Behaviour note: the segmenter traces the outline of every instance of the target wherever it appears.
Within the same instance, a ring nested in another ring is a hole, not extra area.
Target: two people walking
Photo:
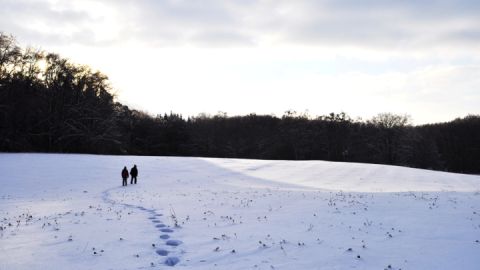
[[[129,174],[127,167],[125,165],[121,173],[122,179],[123,179],[122,186],[127,186],[127,180],[130,174],[131,178],[130,184],[137,184],[137,182],[138,170],[136,165],[134,165],[131,169]]]

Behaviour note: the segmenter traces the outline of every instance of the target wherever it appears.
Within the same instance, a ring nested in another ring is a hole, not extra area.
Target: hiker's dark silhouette
[[[138,170],[136,165],[134,165],[130,171],[131,179],[131,184],[137,184],[137,182]]]
[[[127,169],[125,165],[121,173],[122,179],[123,179],[122,186],[127,186],[127,180],[129,176],[128,170]]]

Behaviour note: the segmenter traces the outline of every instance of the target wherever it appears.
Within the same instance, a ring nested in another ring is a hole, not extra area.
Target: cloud
[[[4,31],[11,31],[15,34],[36,38],[46,36],[44,41],[59,42],[82,43],[101,46],[105,41],[118,42],[139,42],[164,46],[193,46],[232,47],[300,45],[305,46],[352,46],[364,48],[380,48],[425,49],[433,47],[452,46],[479,47],[480,35],[477,29],[480,29],[480,2],[470,0],[448,1],[441,0],[429,1],[329,0],[320,1],[308,0],[303,1],[269,0],[224,1],[216,0],[193,1],[179,0],[113,0],[99,1],[87,0],[83,1],[77,0],[63,1],[1,0],[0,21]],[[112,28],[112,33],[97,30],[108,27]]]
[[[115,87],[120,90],[120,98],[154,113],[172,110],[190,115],[202,112],[226,111],[231,114],[283,112],[288,109],[303,110],[308,109],[317,114],[343,110],[356,116],[370,116],[383,111],[410,113],[420,123],[449,119],[469,113],[478,113],[480,65],[480,1],[464,0],[453,1],[439,0],[426,1],[370,0],[232,0],[0,0],[0,31],[16,35],[21,43],[44,47],[71,58],[76,62],[88,64],[107,73]]]
[[[289,13],[277,21],[276,25],[284,25],[281,34],[285,41],[296,43],[304,43],[312,45],[337,46],[352,46],[368,48],[399,49],[429,49],[451,44],[469,46],[478,46],[478,40],[472,39],[472,35],[465,35],[463,33],[476,32],[480,25],[478,17],[479,5],[470,1],[456,1],[454,5],[444,1],[335,1],[305,1],[303,5],[294,5]]]
[[[0,3],[0,24],[2,27],[1,31],[13,34],[35,45],[44,44],[86,43],[93,40],[92,36],[94,32],[86,27],[87,22],[96,21],[89,15],[88,11],[77,10],[67,5],[63,7],[54,4],[48,1],[10,0],[2,0]]]

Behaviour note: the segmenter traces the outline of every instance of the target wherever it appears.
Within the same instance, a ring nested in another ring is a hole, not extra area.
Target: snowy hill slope
[[[480,177],[390,166],[314,161],[303,162],[191,158],[38,154],[0,154],[0,269],[165,269],[171,267],[186,269],[471,269],[478,269],[480,261]],[[130,168],[135,163],[140,169],[138,185],[121,186],[120,172],[124,165]]]

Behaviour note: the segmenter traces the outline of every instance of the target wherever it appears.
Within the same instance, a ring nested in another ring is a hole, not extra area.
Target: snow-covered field
[[[480,176],[445,173],[390,166],[314,161],[272,161],[189,158],[39,154],[0,154],[0,269],[170,269],[169,264],[182,269],[456,269],[480,269]],[[121,187],[120,172],[124,165],[130,168],[135,164],[139,167],[138,184]]]

